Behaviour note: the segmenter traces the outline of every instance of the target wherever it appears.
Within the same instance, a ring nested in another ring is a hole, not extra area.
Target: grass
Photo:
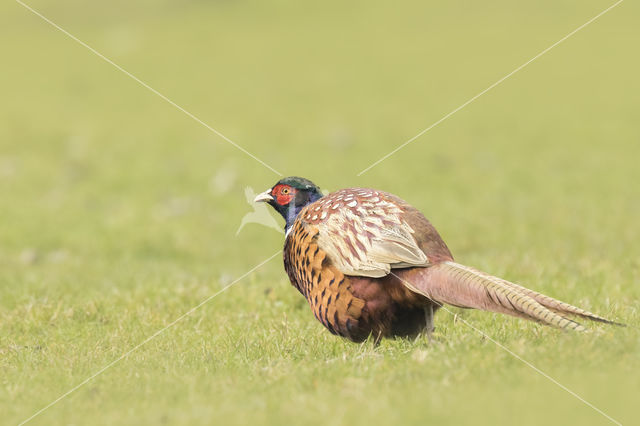
[[[640,267],[638,81],[636,6],[627,1],[360,178],[355,174],[610,5],[610,1],[514,3],[510,2],[425,4],[419,2],[304,5],[284,0],[267,5],[256,2],[45,2],[28,3],[283,173],[304,175],[327,189],[364,185],[394,192],[424,211],[441,232],[458,260],[631,325],[626,328],[596,326],[590,334],[564,333],[538,325],[481,312],[453,311],[623,424],[637,422],[636,401],[640,391],[638,322]],[[268,257],[282,246],[282,234],[250,224],[235,236],[242,216],[253,209],[245,202],[244,189],[264,190],[278,177],[12,1],[0,5],[1,56],[0,207],[0,423],[18,424]],[[608,420],[445,312],[437,314],[435,342],[398,340],[355,345],[329,335],[312,316],[303,298],[290,286],[278,258],[256,271],[34,419],[30,424],[353,424],[388,423],[423,424],[608,424]]]

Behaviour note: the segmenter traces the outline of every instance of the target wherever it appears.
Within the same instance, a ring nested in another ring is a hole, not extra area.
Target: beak
[[[273,200],[273,198],[271,194],[271,189],[257,195],[254,200],[255,203],[260,202],[268,202]]]

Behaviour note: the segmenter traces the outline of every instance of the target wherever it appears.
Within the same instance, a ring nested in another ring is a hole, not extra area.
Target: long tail
[[[585,326],[565,316],[569,315],[611,324],[622,325],[582,309],[557,300],[502,279],[454,262],[446,261],[421,270],[421,275],[412,277],[410,284],[405,282],[413,291],[417,291],[435,301],[449,304],[458,307],[479,309],[501,313],[536,321],[559,328],[586,331]]]

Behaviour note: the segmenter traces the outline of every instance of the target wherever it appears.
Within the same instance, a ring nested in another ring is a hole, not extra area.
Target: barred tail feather
[[[572,315],[600,322],[615,323],[582,309],[554,299],[526,288],[480,271],[451,261],[446,261],[424,269],[419,280],[415,280],[410,284],[406,283],[412,290],[422,294],[435,301],[465,308],[472,308],[501,313],[536,321],[553,327],[582,331],[586,331],[585,327],[564,315]]]
[[[557,313],[572,315],[598,322],[621,326],[625,326],[624,324],[612,321],[588,311],[539,293],[514,283],[505,280],[501,280],[506,284],[526,295],[532,298],[545,307]]]

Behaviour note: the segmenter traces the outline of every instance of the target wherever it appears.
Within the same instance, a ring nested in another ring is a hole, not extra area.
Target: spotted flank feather
[[[285,243],[284,256],[285,269],[291,281],[294,285],[307,300],[314,315],[331,333],[340,335],[353,340],[362,340],[367,334],[359,335],[357,326],[365,301],[354,296],[348,279],[339,269],[332,265],[324,251],[320,249],[316,241],[318,229],[313,227],[307,227],[301,222],[297,222],[293,227]]]

